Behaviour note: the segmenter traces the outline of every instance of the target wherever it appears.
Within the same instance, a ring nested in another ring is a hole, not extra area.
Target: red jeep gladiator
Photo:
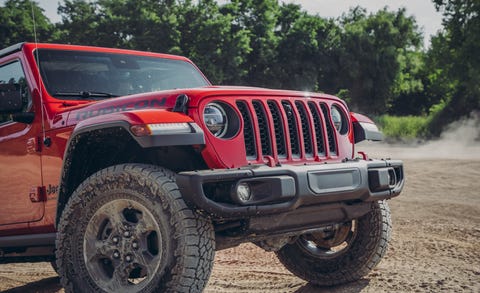
[[[0,262],[52,261],[67,292],[200,292],[206,286],[213,265],[214,251],[250,242],[275,253],[280,261],[295,275],[317,285],[334,285],[356,280],[367,274],[385,254],[391,231],[390,213],[386,200],[400,194],[404,184],[402,161],[369,159],[366,155],[356,158],[354,144],[363,140],[378,140],[383,137],[371,120],[364,116],[351,112],[342,100],[327,94],[244,87],[213,86],[189,59],[177,56],[127,50],[67,45],[23,43],[0,50]]]

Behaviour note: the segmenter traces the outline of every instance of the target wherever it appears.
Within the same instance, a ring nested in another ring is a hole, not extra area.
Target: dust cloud
[[[428,141],[422,141],[410,143],[398,143],[390,144],[382,142],[362,142],[356,145],[356,151],[364,151],[372,158],[413,159],[445,159],[480,160],[480,112],[472,115],[467,119],[462,120],[453,123],[448,126],[439,139]]]

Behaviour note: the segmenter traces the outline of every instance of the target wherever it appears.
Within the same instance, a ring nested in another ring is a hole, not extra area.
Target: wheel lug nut
[[[120,252],[118,251],[114,251],[113,253],[113,257],[117,259],[120,257]]]
[[[133,261],[133,256],[131,255],[126,255],[125,259],[128,263],[129,262]]]
[[[138,243],[137,242],[133,242],[132,245],[133,248],[136,249],[139,247]]]
[[[130,237],[131,235],[132,234],[128,231],[125,231],[123,235],[126,237]]]
[[[115,236],[115,237],[112,238],[112,240],[114,243],[118,243],[119,242],[119,238]]]

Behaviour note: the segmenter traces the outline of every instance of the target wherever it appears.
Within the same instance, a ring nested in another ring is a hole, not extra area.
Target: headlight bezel
[[[202,121],[205,127],[211,135],[217,138],[222,139],[230,139],[236,136],[240,131],[240,120],[238,115],[232,106],[224,102],[220,101],[211,101],[206,104],[203,108],[202,115]],[[217,115],[217,119],[219,114],[223,117],[224,120],[222,129],[216,130],[220,125],[210,124],[206,116],[207,115]],[[216,113],[206,113],[207,109],[216,109],[212,111],[219,111]]]
[[[348,121],[349,121],[345,112],[339,105],[333,104],[332,104],[330,108],[330,114],[333,124],[334,128],[338,131],[337,132],[343,135],[347,134],[349,130],[349,125]]]

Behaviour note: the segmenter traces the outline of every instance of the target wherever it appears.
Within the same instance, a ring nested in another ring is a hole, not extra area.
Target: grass
[[[381,115],[383,116],[376,117],[375,121],[385,136],[389,139],[393,139],[397,140],[402,139],[411,139],[423,137],[425,135],[426,127],[429,122],[429,118],[425,116],[399,116]]]

